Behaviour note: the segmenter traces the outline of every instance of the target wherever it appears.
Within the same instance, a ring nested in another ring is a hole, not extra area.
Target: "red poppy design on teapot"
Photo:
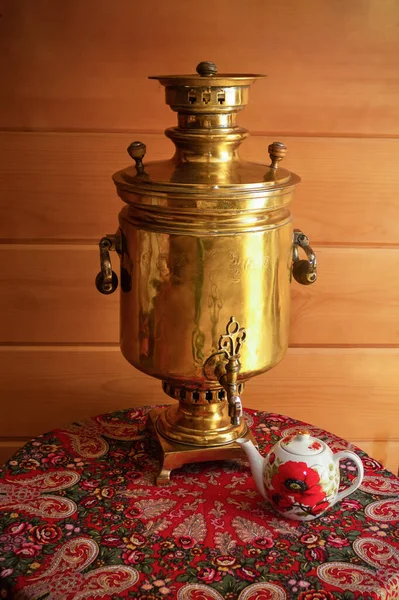
[[[334,454],[325,442],[310,436],[308,431],[299,431],[295,434],[289,435],[277,442],[266,457],[263,459],[250,440],[237,440],[242,446],[248,457],[256,485],[261,493],[279,513],[289,518],[306,521],[319,517],[326,510],[356,490],[362,482],[363,476],[363,466],[360,458],[353,452],[345,451]],[[356,463],[358,470],[358,474],[354,482],[347,488],[339,493],[340,476],[339,463],[340,459],[350,459]]]

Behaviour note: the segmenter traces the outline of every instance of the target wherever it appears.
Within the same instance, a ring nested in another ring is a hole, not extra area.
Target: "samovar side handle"
[[[116,274],[112,269],[111,261],[109,251],[114,250],[121,256],[122,248],[122,236],[120,230],[116,234],[112,235],[108,234],[100,240],[99,244],[100,254],[100,262],[101,270],[96,277],[95,284],[98,291],[103,294],[107,295],[113,293],[116,289],[118,285],[118,278]],[[134,159],[137,175],[141,177],[147,177],[144,170],[143,159],[146,153],[146,145],[139,141],[134,141],[129,146],[127,150],[129,155]],[[123,272],[122,275],[122,289],[124,288],[123,281]]]
[[[317,262],[316,257],[309,243],[308,237],[298,229],[294,229],[293,252],[293,265],[292,270],[295,280],[303,285],[309,285],[315,282],[317,278]],[[287,148],[282,142],[276,141],[269,145],[268,150],[271,161],[270,168],[273,172],[269,176],[272,180],[274,171],[275,174],[278,170],[280,161],[287,155]],[[298,248],[302,248],[307,256],[307,260],[300,260],[298,252]]]
[[[303,285],[309,285],[314,283],[317,278],[317,260],[315,254],[310,245],[308,237],[303,232],[298,229],[294,229],[293,256],[293,276],[297,282]],[[307,261],[299,258],[298,248],[302,248],[307,257]]]
[[[109,251],[114,250],[120,253],[121,237],[118,233],[111,235],[108,234],[100,240],[99,244],[100,256],[100,263],[101,271],[96,275],[95,283],[97,290],[101,293],[107,295],[113,293],[116,289],[118,285],[118,278],[116,274],[112,269],[110,255]]]

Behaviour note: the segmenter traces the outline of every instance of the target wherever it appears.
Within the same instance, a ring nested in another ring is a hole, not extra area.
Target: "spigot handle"
[[[226,326],[226,333],[221,335],[219,341],[219,350],[208,357],[203,366],[203,372],[206,379],[210,378],[206,367],[210,368],[226,392],[229,409],[229,416],[233,425],[240,425],[243,414],[241,400],[238,394],[238,376],[241,366],[239,360],[241,347],[244,342],[246,337],[246,333],[245,329],[241,327],[234,317],[232,316]],[[214,367],[214,361],[219,356],[219,361]]]
[[[241,419],[243,415],[242,405],[241,400],[239,396],[231,396],[229,404],[229,414],[231,421],[232,425],[240,425]]]
[[[97,274],[95,282],[96,287],[99,292],[106,295],[113,293],[116,289],[118,285],[118,278],[116,274],[112,269],[111,261],[109,251],[112,250],[116,250],[120,242],[120,237],[117,235],[107,235],[101,239],[99,243],[101,271]]]
[[[296,228],[294,231],[293,258],[293,275],[296,281],[304,285],[309,285],[314,283],[317,278],[317,260],[315,254],[310,245],[308,237],[303,232]],[[299,248],[303,249],[307,257],[307,260],[299,259],[298,247]]]

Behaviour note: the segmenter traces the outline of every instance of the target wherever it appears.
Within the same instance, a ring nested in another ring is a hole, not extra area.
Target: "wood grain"
[[[285,414],[326,429],[350,440],[398,440],[399,406],[397,401],[399,349],[386,349],[291,348],[281,363],[268,373],[253,379],[247,385],[242,399],[245,407]],[[161,390],[160,382],[141,373],[128,364],[117,347],[20,347],[4,348],[0,352],[0,358],[3,368],[2,395],[8,401],[3,403],[0,436],[32,436],[67,423],[97,414],[132,406],[172,402]]]
[[[147,80],[147,76],[162,73],[193,72],[199,60],[213,59],[224,72],[266,72],[269,79],[257,83],[252,92],[251,106],[242,115],[241,123],[255,131],[288,133],[297,132],[314,134],[399,135],[399,68],[398,3],[393,0],[365,0],[347,1],[292,0],[271,4],[262,0],[248,0],[245,7],[240,0],[214,0],[211,5],[200,7],[184,0],[164,3],[152,0],[138,4],[129,0],[71,0],[62,3],[51,0],[4,0],[0,29],[1,51],[1,81],[7,81],[0,93],[0,127],[13,128],[82,129],[135,129],[160,131],[174,119],[164,104],[163,89],[155,82]]]
[[[397,319],[399,303],[399,280],[393,275],[397,269],[399,254],[396,249],[340,248],[316,247],[319,270],[318,281],[312,286],[302,286],[295,283],[292,287],[292,310],[290,343],[300,345],[312,344],[339,345],[397,345],[399,341],[399,324]]]
[[[165,136],[138,133],[124,134],[70,134],[16,133],[0,133],[0,192],[3,198],[0,208],[0,239],[15,240],[32,239],[37,240],[98,240],[104,233],[114,231],[117,224],[117,215],[123,204],[117,196],[111,177],[113,172],[131,163],[125,148],[136,137],[146,143],[148,160],[172,157],[173,145]],[[302,177],[292,209],[296,225],[305,231],[314,243],[365,244],[398,245],[397,220],[399,209],[399,171],[397,167],[399,152],[399,140],[302,138],[281,137],[290,151],[285,161],[287,167]],[[257,162],[268,162],[267,148],[271,138],[263,136],[251,136],[243,145],[242,157]]]
[[[0,341],[10,343],[117,343],[119,336],[119,293],[106,297],[98,293],[94,285],[94,279],[99,269],[98,247],[91,245],[0,245],[0,260],[3,267],[0,277],[2,292],[0,299],[0,311],[8,317],[2,322]],[[292,320],[290,342],[295,345],[399,345],[398,311],[399,281],[394,275],[398,262],[398,252],[391,249],[341,248],[317,247],[320,277],[314,286],[302,286],[294,282],[292,286]],[[117,270],[117,256],[112,256]]]
[[[377,441],[353,440],[352,443],[356,446],[363,450],[371,457],[379,462],[387,469],[399,477],[399,441]]]

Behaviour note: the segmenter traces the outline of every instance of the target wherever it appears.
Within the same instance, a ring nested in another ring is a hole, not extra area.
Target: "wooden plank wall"
[[[252,87],[250,104],[240,117],[240,124],[250,129],[252,136],[243,146],[243,157],[267,162],[267,145],[278,138],[289,147],[285,165],[303,177],[294,208],[296,224],[309,235],[318,253],[320,267],[318,284],[305,288],[294,283],[291,340],[288,356],[278,367],[248,384],[243,401],[246,406],[285,413],[328,429],[358,444],[397,473],[399,460],[399,327],[398,323],[399,205],[399,8],[396,0],[280,0],[216,0],[199,4],[185,0],[134,2],[130,0],[18,0],[4,0],[0,28],[0,140],[0,238],[1,318],[0,335],[2,414],[0,429],[0,456],[6,458],[29,437],[67,422],[117,408],[163,401],[158,382],[133,370],[118,351],[118,298],[98,295],[92,282],[98,270],[97,240],[116,228],[119,203],[109,176],[130,162],[125,149],[134,138],[146,142],[151,160],[170,156],[173,147],[161,132],[176,119],[164,103],[163,88],[146,76],[159,73],[193,72],[199,60],[213,60],[226,72],[267,72],[268,78]]]

